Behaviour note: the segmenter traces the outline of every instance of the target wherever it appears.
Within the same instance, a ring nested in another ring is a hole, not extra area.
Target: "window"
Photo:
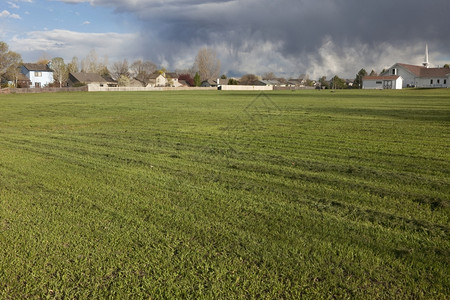
[[[42,72],[35,71],[35,77],[42,77]]]
[[[440,79],[437,79],[437,84],[440,84]]]
[[[382,81],[376,81],[376,84],[382,84]]]
[[[384,80],[383,84],[383,88],[386,89],[392,89],[392,80]]]
[[[430,82],[430,84],[433,84],[433,79],[431,79]]]
[[[40,88],[41,86],[42,85],[38,82],[36,82],[35,85],[36,88]]]
[[[394,68],[392,70],[392,75],[397,75],[397,70],[398,69]]]
[[[445,78],[443,83],[446,84],[447,84],[447,80]]]

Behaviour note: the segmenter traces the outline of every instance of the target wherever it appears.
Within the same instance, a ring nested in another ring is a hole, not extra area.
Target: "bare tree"
[[[108,60],[106,56],[103,61],[100,61],[100,60],[97,55],[95,50],[94,49],[90,51],[90,52],[81,62],[81,68],[82,72],[91,73],[96,73],[101,75],[105,75],[109,74],[109,72],[107,68],[108,62]]]
[[[272,72],[266,72],[268,73],[264,73],[262,77],[263,80],[274,80],[276,77],[274,73]]]
[[[68,69],[65,63],[63,58],[59,57],[57,57],[52,59],[51,63],[51,67],[53,71],[53,74],[54,80],[58,82],[61,89],[63,82],[67,82],[68,76]]]
[[[112,65],[111,70],[111,75],[112,75],[114,79],[118,80],[119,78],[123,76],[128,78],[130,77],[129,66],[128,62],[125,58],[122,62],[116,62]]]
[[[122,74],[122,75],[119,76],[117,80],[118,81],[118,85],[122,87],[125,87],[130,85],[130,80],[128,76]]]
[[[217,54],[215,50],[208,48],[201,48],[198,53],[194,65],[194,69],[198,71],[199,74],[202,81],[210,79],[216,79],[220,76],[220,72],[221,66],[220,61],[217,57]]]
[[[47,65],[51,60],[50,56],[46,53],[44,51],[36,63],[39,64]]]
[[[157,69],[157,65],[150,61],[135,60],[130,67],[131,73],[132,76],[137,79],[143,82],[148,83],[150,79],[150,77]]]
[[[241,77],[240,82],[241,85],[252,85],[258,80],[258,76],[257,76],[253,74],[246,74]]]
[[[75,56],[74,56],[69,64],[67,65],[68,73],[75,73],[79,72],[79,62],[77,57]]]

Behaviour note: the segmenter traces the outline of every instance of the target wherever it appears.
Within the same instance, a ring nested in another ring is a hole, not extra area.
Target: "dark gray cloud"
[[[333,72],[354,73],[362,67],[371,68],[406,59],[408,63],[421,63],[418,60],[425,43],[429,43],[433,58],[445,60],[449,58],[450,40],[447,32],[450,27],[450,1],[446,0],[309,0],[231,0],[227,1],[201,0],[171,0],[167,1],[149,0],[90,0],[90,4],[113,7],[117,13],[125,13],[134,15],[142,26],[142,46],[143,55],[155,59],[162,59],[171,66],[187,63],[187,54],[195,56],[195,50],[203,46],[215,47],[223,61],[224,71],[237,72],[253,72],[274,71],[287,74],[309,72],[317,75],[321,72],[328,75]],[[84,1],[68,0],[73,3]]]

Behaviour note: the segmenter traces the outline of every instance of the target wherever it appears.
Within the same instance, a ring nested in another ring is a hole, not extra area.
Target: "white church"
[[[425,51],[425,60],[422,66],[410,65],[409,64],[397,63],[382,73],[378,76],[367,76],[363,77],[363,89],[401,89],[407,87],[430,88],[450,88],[450,68],[431,68],[430,65],[428,55],[428,44]]]

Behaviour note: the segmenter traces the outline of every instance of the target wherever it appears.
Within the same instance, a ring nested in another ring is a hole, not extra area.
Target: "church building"
[[[428,46],[426,46],[424,63],[420,66],[400,63],[395,64],[380,74],[380,80],[374,76],[368,76],[363,78],[363,88],[374,88],[372,82],[375,81],[381,82],[386,76],[398,76],[402,78],[402,82],[401,87],[404,88],[408,87],[429,88],[450,88],[450,68],[431,68],[430,65],[428,55]],[[366,81],[366,87],[364,87],[364,81]],[[378,88],[383,89],[382,84]],[[391,88],[388,85],[387,88]]]

